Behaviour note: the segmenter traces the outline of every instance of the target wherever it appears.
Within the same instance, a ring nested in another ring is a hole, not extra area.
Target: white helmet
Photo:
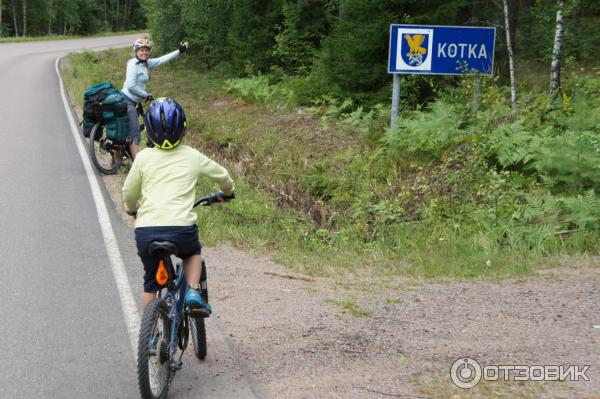
[[[134,51],[136,51],[141,48],[145,47],[149,49],[153,48],[152,47],[152,44],[150,40],[145,38],[140,38],[135,41],[133,47]]]

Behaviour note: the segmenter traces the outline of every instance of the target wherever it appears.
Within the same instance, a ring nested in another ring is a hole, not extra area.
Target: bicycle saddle
[[[175,244],[171,242],[167,241],[153,241],[149,246],[149,254],[153,256],[162,257],[173,255],[177,254],[177,248]]]

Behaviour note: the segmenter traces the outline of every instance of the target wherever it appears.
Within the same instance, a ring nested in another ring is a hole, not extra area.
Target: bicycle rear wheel
[[[138,380],[141,397],[144,399],[162,399],[166,398],[168,392],[171,375],[168,349],[168,345],[170,341],[170,327],[169,310],[165,302],[160,299],[156,299],[149,303],[144,312],[140,329],[138,345]]]
[[[195,356],[200,360],[204,360],[207,354],[207,349],[206,334],[204,318],[196,317],[189,317],[191,334],[194,351]]]
[[[96,168],[103,174],[115,174],[122,163],[121,149],[106,138],[104,125],[97,123],[92,128],[89,139],[90,153],[92,161]]]

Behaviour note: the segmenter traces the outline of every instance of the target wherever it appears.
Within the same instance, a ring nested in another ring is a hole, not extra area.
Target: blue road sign
[[[395,74],[433,74],[456,75],[471,73],[478,73],[491,76],[493,72],[493,64],[495,37],[495,27],[435,26],[404,25],[392,24],[390,30],[390,42],[388,72]]]

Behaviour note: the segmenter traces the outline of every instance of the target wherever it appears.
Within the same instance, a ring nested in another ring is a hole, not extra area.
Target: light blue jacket
[[[126,77],[122,91],[127,97],[136,102],[140,102],[150,94],[145,91],[147,83],[149,80],[149,74],[148,70],[155,68],[176,58],[180,54],[179,49],[175,51],[157,58],[151,58],[146,61],[148,62],[139,62],[137,58],[130,59],[127,64]]]

